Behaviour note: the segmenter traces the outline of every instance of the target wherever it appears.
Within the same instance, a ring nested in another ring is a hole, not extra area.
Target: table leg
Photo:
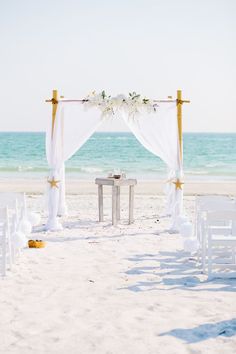
[[[133,185],[129,187],[129,224],[133,223],[134,219],[133,216],[134,200],[134,187]]]
[[[112,225],[116,226],[117,224],[117,188],[116,186],[112,186]]]
[[[98,185],[98,199],[99,215],[99,222],[103,222],[104,218],[103,220],[103,185]]]
[[[120,218],[120,188],[119,186],[115,187],[117,188],[117,200],[116,204],[117,212],[117,219],[119,222]]]

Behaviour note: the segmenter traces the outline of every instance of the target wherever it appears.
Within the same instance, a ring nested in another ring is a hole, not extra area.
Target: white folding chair
[[[229,196],[213,195],[204,195],[202,196],[196,196],[195,203],[195,230],[198,240],[200,237],[200,225],[201,223],[199,222],[201,217],[201,209],[206,208],[207,206],[211,208],[212,207],[215,205],[219,205],[225,202],[233,202]]]
[[[207,251],[208,263],[207,270],[209,280],[213,277],[236,277],[236,272],[230,272],[231,268],[236,270],[236,258],[235,254],[236,246],[236,210],[232,210],[211,211],[207,213],[206,218],[207,242]],[[221,231],[218,224],[219,222],[226,223],[227,227],[226,225]],[[213,272],[215,268],[222,271],[220,272]]]
[[[10,209],[14,209],[15,211],[16,207],[19,215],[20,215],[23,213],[25,216],[27,212],[26,207],[26,198],[25,193],[11,193],[3,192],[1,193],[0,194],[0,208],[4,207],[8,207]]]
[[[199,195],[201,196],[196,196],[195,201],[195,209],[196,227],[198,226],[197,219],[199,216],[199,211],[201,211],[201,208],[207,204],[213,205],[216,204],[218,205],[224,202],[232,201],[233,202],[231,198],[229,196],[225,195]]]
[[[25,193],[0,193],[0,208],[3,207],[8,207],[9,213],[10,216],[14,214],[16,216],[14,220],[16,229],[16,231],[19,231],[20,227],[20,223],[22,219],[27,219],[28,216],[26,202],[26,198]]]
[[[21,222],[27,215],[26,203],[26,199],[25,194],[19,193],[0,193],[0,208],[7,208],[8,212],[8,229],[6,243],[7,265],[11,266],[12,264],[20,254],[22,246],[18,240],[22,237],[18,235],[21,234],[20,229]]]
[[[236,205],[232,199],[228,197],[224,196],[204,196],[203,198],[199,198],[196,204],[195,233],[200,247],[198,251],[198,263],[201,263],[203,268],[203,272],[205,272],[206,254],[206,240],[205,223],[205,219],[206,213],[210,211],[214,211],[229,210],[229,209],[236,210]],[[225,222],[218,221],[218,232],[221,233],[225,226],[227,226]],[[227,232],[227,227],[224,231]]]
[[[9,215],[8,208],[0,208],[0,247],[1,267],[1,272],[2,276],[6,276],[6,271],[8,267],[11,268],[12,264],[12,258],[11,237],[10,228]]]

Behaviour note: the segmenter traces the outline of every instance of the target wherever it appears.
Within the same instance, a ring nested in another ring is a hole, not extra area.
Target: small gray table
[[[137,183],[137,179],[126,179],[124,178],[116,179],[112,177],[110,178],[96,178],[94,183],[98,185],[98,195],[99,217],[99,222],[102,222],[104,220],[103,215],[103,185],[107,185],[112,187],[112,225],[116,226],[119,219],[120,221],[120,186],[129,186],[129,225],[134,221],[133,217],[134,197],[134,187]]]

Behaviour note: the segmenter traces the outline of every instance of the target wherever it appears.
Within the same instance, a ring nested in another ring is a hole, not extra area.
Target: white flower
[[[156,112],[157,105],[152,101],[145,97],[143,97],[135,92],[129,93],[129,95],[127,96],[120,94],[114,97],[108,96],[106,95],[105,90],[98,94],[94,91],[86,97],[84,101],[84,105],[85,109],[92,107],[96,107],[101,110],[102,117],[109,117],[114,114],[116,110],[121,109],[125,110],[129,116],[133,119],[136,117],[144,110],[150,113]]]

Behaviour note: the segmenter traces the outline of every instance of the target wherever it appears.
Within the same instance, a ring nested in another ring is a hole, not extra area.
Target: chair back
[[[204,201],[204,200],[207,201],[218,201],[231,200],[231,198],[227,195],[202,195],[200,196],[196,196],[196,200],[197,202]]]
[[[200,202],[198,206],[198,211],[203,212],[213,211],[230,210],[228,209],[236,210],[236,206],[235,202],[229,199],[230,200],[221,200],[223,201],[215,200],[205,200]]]
[[[24,193],[13,193],[4,192],[0,193],[0,208],[3,208],[7,206],[9,208],[15,208],[15,207],[16,199],[20,207],[24,207],[25,200],[25,196]]]
[[[6,207],[2,208],[0,208],[0,230],[4,230],[9,231],[9,217],[8,208]]]
[[[0,208],[0,273],[3,277],[4,276],[6,275],[7,261],[7,242],[10,234],[9,225],[9,221],[8,210],[5,206],[5,208]]]
[[[227,224],[231,229],[231,235],[232,235],[236,236],[236,209],[224,209],[226,210],[210,211],[208,212],[206,218],[206,222],[208,229],[211,229],[211,232],[215,233],[214,232],[214,226],[218,226],[220,224],[218,223]]]

